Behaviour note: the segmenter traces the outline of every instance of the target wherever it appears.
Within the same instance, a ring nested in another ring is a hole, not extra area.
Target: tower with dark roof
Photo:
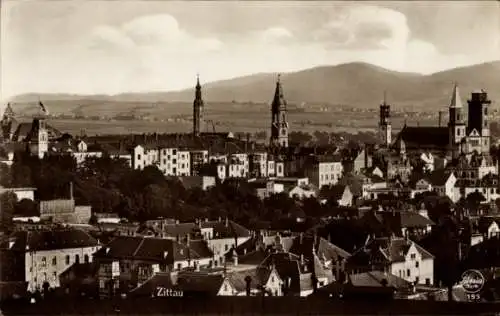
[[[381,143],[386,147],[389,147],[392,141],[392,128],[390,120],[390,105],[386,103],[386,94],[384,91],[384,98],[383,102],[380,106],[379,123],[379,135]]]
[[[478,153],[489,154],[490,150],[490,141],[489,106],[491,102],[488,98],[487,92],[483,90],[472,92],[470,101],[468,99],[468,123],[467,132],[471,138],[477,138],[474,141],[471,139],[471,151],[477,151]]]
[[[195,98],[193,104],[193,135],[195,136],[199,136],[201,131],[203,118],[204,102],[202,98],[202,94],[201,87],[199,79],[199,74],[197,77],[197,82],[195,90]]]
[[[271,129],[270,145],[276,147],[288,147],[289,135],[289,125],[287,121],[287,103],[284,97],[282,85],[280,81],[280,75],[278,75],[275,92],[271,107],[272,120]]]
[[[449,121],[448,125],[449,135],[449,145],[452,152],[452,157],[456,157],[462,150],[462,145],[464,140],[466,136],[466,128],[465,117],[463,113],[463,108],[458,86],[456,83],[454,86],[450,104],[449,107]]]

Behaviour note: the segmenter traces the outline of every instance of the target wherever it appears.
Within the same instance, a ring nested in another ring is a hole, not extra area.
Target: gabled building
[[[349,269],[354,273],[360,273],[370,271],[382,271],[393,274],[409,282],[414,282],[418,284],[432,285],[434,277],[434,259],[433,255],[411,240],[407,238],[387,237],[372,239],[366,243],[364,247],[352,254],[348,261]]]

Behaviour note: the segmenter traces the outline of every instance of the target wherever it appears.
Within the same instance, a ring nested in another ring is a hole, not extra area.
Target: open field
[[[76,135],[80,134],[83,129],[87,135],[106,134],[153,133],[165,133],[190,132],[192,127],[191,112],[184,111],[165,119],[160,118],[137,120],[100,120],[78,119],[63,119],[53,118],[49,119],[49,123],[61,131]],[[352,133],[359,131],[376,130],[378,122],[378,112],[312,112],[289,113],[288,118],[290,125],[291,131],[302,131],[312,133],[316,130],[334,132],[344,131]],[[268,131],[270,127],[270,115],[268,111],[242,110],[240,111],[214,111],[206,113],[205,118],[206,123],[203,130],[211,132],[214,128],[218,132],[255,132],[264,130]],[[420,117],[410,116],[406,119],[408,125],[438,125],[438,117]],[[401,115],[393,118],[393,130],[399,130],[404,124],[405,118]],[[443,122],[447,121],[443,117]],[[26,118],[22,120],[30,120]]]

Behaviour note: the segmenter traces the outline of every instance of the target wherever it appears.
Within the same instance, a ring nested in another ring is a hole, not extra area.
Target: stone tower
[[[204,103],[204,102],[202,98],[202,94],[201,87],[199,79],[199,75],[197,75],[197,82],[195,90],[195,98],[193,104],[193,135],[195,136],[199,136],[202,128],[203,117]]]
[[[463,107],[462,102],[460,96],[459,89],[457,83],[454,86],[450,104],[449,107],[449,121],[448,125],[449,133],[449,144],[452,155],[454,158],[463,151],[462,147],[463,141],[466,136],[466,129],[465,116],[463,112]]]
[[[384,91],[384,98],[383,102],[380,106],[379,123],[379,134],[380,140],[383,146],[389,147],[392,141],[392,128],[390,120],[390,105],[386,103],[386,94]]]
[[[471,134],[475,130],[479,134],[479,138],[480,144],[476,147],[478,152],[485,154],[489,154],[490,150],[490,137],[489,110],[489,106],[491,102],[488,98],[487,92],[483,90],[479,90],[481,91],[476,91],[471,94],[471,98],[468,102],[468,133]]]
[[[48,147],[49,139],[48,131],[46,123],[46,116],[48,115],[48,111],[41,101],[39,102],[40,110],[39,114],[34,117],[31,130],[29,134],[29,146],[31,154],[38,156],[41,160],[48,151]]]
[[[287,121],[287,103],[284,97],[283,90],[280,80],[280,75],[278,75],[275,92],[271,107],[272,120],[271,129],[270,145],[276,147],[288,147],[289,135],[289,125]]]
[[[12,129],[14,113],[11,107],[10,103],[8,103],[3,114],[2,120],[0,122],[1,127],[2,131],[2,138],[4,142],[7,142],[11,140],[12,136]]]

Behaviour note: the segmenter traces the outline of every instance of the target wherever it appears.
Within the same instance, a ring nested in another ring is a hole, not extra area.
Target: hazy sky
[[[394,70],[428,73],[454,67],[500,59],[500,2],[394,2],[277,2],[241,2],[107,1],[42,1],[2,0],[1,13],[1,100],[24,92],[57,92],[93,94],[111,94],[133,91],[175,90],[193,86],[198,71],[203,81],[210,81],[259,72],[286,72],[326,64],[335,64],[353,61],[364,61]]]

